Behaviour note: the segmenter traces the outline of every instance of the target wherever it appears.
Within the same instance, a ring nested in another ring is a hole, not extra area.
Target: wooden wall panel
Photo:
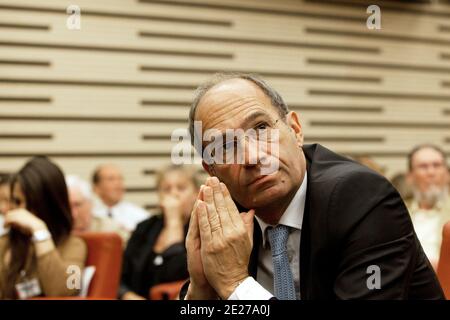
[[[290,0],[270,1],[248,0],[76,0],[81,9],[81,30],[71,31],[66,28],[65,4],[58,0],[0,0],[0,172],[15,171],[33,154],[48,154],[67,172],[89,179],[93,169],[100,163],[113,162],[122,167],[126,178],[127,198],[151,210],[156,206],[155,171],[170,160],[170,152],[175,142],[169,141],[173,129],[187,127],[187,117],[194,88],[216,71],[235,71],[259,73],[280,91],[291,108],[300,114],[307,142],[319,142],[337,151],[351,156],[369,155],[379,162],[390,176],[406,168],[405,156],[415,144],[433,142],[450,154],[450,6],[442,3],[425,4],[390,1],[375,1],[382,9],[382,30],[367,30],[366,25],[366,8],[373,2],[352,0]]]

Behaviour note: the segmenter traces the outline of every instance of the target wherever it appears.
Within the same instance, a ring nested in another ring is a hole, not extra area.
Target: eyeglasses
[[[276,128],[280,118],[273,121],[271,120],[261,120],[255,125],[245,131],[242,129],[230,130],[226,130],[225,138],[225,142],[221,143],[223,139],[223,135],[215,138],[220,142],[211,144],[210,148],[209,160],[211,164],[219,165],[237,163],[241,164],[244,163],[244,140],[248,141],[249,147],[249,152],[252,152],[262,150],[270,143],[278,142],[279,135]]]
[[[445,164],[442,162],[434,162],[430,163],[423,163],[415,166],[415,169],[423,171],[429,170],[427,169],[432,168],[435,170],[441,169],[445,167]]]

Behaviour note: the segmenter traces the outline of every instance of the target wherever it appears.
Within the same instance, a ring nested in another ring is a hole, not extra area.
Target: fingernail
[[[218,185],[220,182],[218,178],[214,176],[212,179],[212,181],[214,185]]]

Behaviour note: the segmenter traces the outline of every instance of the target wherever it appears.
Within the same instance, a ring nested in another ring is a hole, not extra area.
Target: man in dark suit
[[[202,187],[192,213],[189,231],[186,242],[190,280],[183,295],[187,299],[323,299],[443,299],[443,294],[433,270],[418,241],[406,208],[397,192],[386,179],[374,172],[319,145],[303,145],[303,128],[297,114],[289,110],[278,93],[257,77],[245,75],[219,75],[198,89],[190,115],[190,131],[194,146],[202,153],[204,167],[212,177]],[[221,142],[221,137],[230,129],[242,129],[246,133]],[[206,136],[202,136],[193,121],[200,121]]]

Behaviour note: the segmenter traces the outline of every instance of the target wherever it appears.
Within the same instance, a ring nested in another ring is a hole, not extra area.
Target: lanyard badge
[[[21,299],[26,299],[38,296],[42,294],[42,291],[39,282],[37,278],[27,279],[25,277],[25,271],[22,271],[21,274],[23,281],[15,285],[16,290],[18,298]]]

